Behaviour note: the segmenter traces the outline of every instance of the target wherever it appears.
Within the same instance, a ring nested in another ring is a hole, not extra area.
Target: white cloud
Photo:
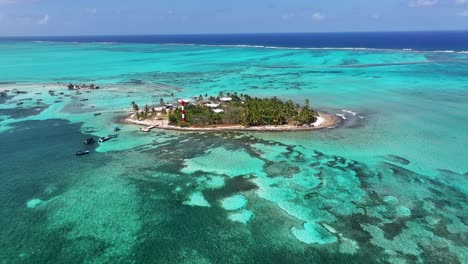
[[[17,4],[21,3],[36,2],[40,0],[38,0],[0,0],[0,5]]]
[[[285,14],[281,15],[281,17],[283,20],[287,20],[292,17],[293,17],[293,15],[288,13],[289,14]]]
[[[94,15],[97,13],[97,9],[95,8],[89,8],[85,9],[85,12],[89,14]]]
[[[465,11],[458,13],[458,15],[464,17],[468,17],[468,10],[465,10]]]
[[[18,1],[14,0],[0,0],[0,5],[5,4],[14,4]]]
[[[296,17],[300,17],[304,15],[301,14],[298,14],[294,12],[291,12],[283,14],[282,13],[281,17],[283,20],[287,20],[292,19]]]
[[[408,4],[409,7],[428,7],[436,5],[440,1],[436,0],[411,0]]]
[[[49,15],[47,14],[41,16],[37,15],[27,16],[14,16],[2,14],[0,14],[0,23],[8,25],[47,25],[50,19]]]
[[[42,25],[46,25],[48,23],[49,19],[49,15],[47,14],[45,15],[40,19],[37,21],[37,24]]]
[[[468,0],[455,0],[455,4],[459,4],[459,5],[468,3]]]
[[[315,21],[321,21],[325,19],[326,17],[325,15],[319,12],[315,12],[312,16],[312,19]]]

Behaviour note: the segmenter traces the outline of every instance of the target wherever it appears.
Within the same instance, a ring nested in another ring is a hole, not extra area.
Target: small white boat
[[[103,137],[99,138],[99,140],[98,141],[102,143],[103,142],[110,140],[111,138],[107,136],[108,137]]]
[[[159,125],[151,125],[153,126],[144,127],[140,128],[141,131],[146,132],[150,132],[152,129],[157,127]]]

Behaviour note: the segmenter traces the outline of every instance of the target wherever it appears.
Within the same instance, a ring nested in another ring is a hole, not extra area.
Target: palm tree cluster
[[[282,125],[287,123],[286,118],[291,116],[294,112],[294,104],[290,101],[285,103],[275,97],[270,99],[271,98],[260,99],[262,98],[252,98],[247,95],[244,98],[244,108],[241,117],[241,124],[245,126],[277,125]]]
[[[308,125],[312,123],[316,120],[317,113],[309,107],[309,102],[307,99],[305,104],[301,109],[299,105],[295,105],[291,100],[284,102],[275,97],[262,99],[263,98],[252,98],[248,95],[244,95],[243,108],[241,119],[241,124],[245,126],[279,125],[291,124],[292,123],[299,126],[304,125]]]
[[[189,124],[195,126],[204,126],[209,125],[224,124],[223,119],[223,113],[215,113],[208,107],[201,105],[187,105],[185,108],[186,119],[186,123],[183,123],[181,119],[182,112],[180,108],[177,108],[169,114],[169,124],[174,125],[185,126]]]
[[[181,109],[176,109],[169,114],[169,123],[173,125],[187,126],[190,125],[195,126],[218,125],[222,124],[227,125],[261,126],[270,125],[278,125],[293,124],[298,126],[309,125],[315,121],[318,113],[311,109],[309,105],[309,100],[306,100],[304,106],[300,107],[298,104],[294,104],[291,100],[284,102],[276,97],[270,98],[253,98],[247,95],[241,94],[239,97],[236,92],[234,95],[229,94],[233,101],[223,103],[222,107],[224,111],[223,113],[215,113],[208,107],[202,104],[185,106],[186,120],[185,124],[181,119]],[[221,93],[218,97],[222,96]]]
[[[295,112],[294,119],[295,124],[300,126],[301,125],[309,125],[316,121],[317,119],[318,113],[312,109],[310,108],[308,99],[306,99],[304,105],[300,110]]]
[[[131,103],[131,107],[134,113],[137,120],[146,119],[157,116],[157,113],[155,109],[153,108],[151,108],[147,105],[144,106],[143,110],[140,110],[140,108],[133,100]],[[162,115],[166,114],[166,112],[163,108]]]

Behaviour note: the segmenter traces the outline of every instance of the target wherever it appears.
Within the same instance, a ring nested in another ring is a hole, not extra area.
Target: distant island
[[[295,104],[292,100],[282,101],[276,97],[268,98],[252,97],[246,94],[230,93],[220,93],[216,96],[201,95],[188,99],[181,99],[174,103],[167,103],[161,98],[159,106],[147,106],[141,107],[133,101],[131,105],[131,113],[123,122],[146,126],[140,129],[147,132],[154,128],[195,131],[216,130],[274,131],[307,130],[334,126],[337,121],[336,116],[316,111],[310,107],[308,98],[303,105]]]

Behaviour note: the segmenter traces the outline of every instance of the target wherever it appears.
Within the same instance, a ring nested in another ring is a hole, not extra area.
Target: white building
[[[227,97],[220,98],[220,101],[225,102],[231,102],[232,100],[232,98],[228,97]]]
[[[204,105],[208,107],[211,108],[217,108],[220,104],[211,103],[208,103]]]

